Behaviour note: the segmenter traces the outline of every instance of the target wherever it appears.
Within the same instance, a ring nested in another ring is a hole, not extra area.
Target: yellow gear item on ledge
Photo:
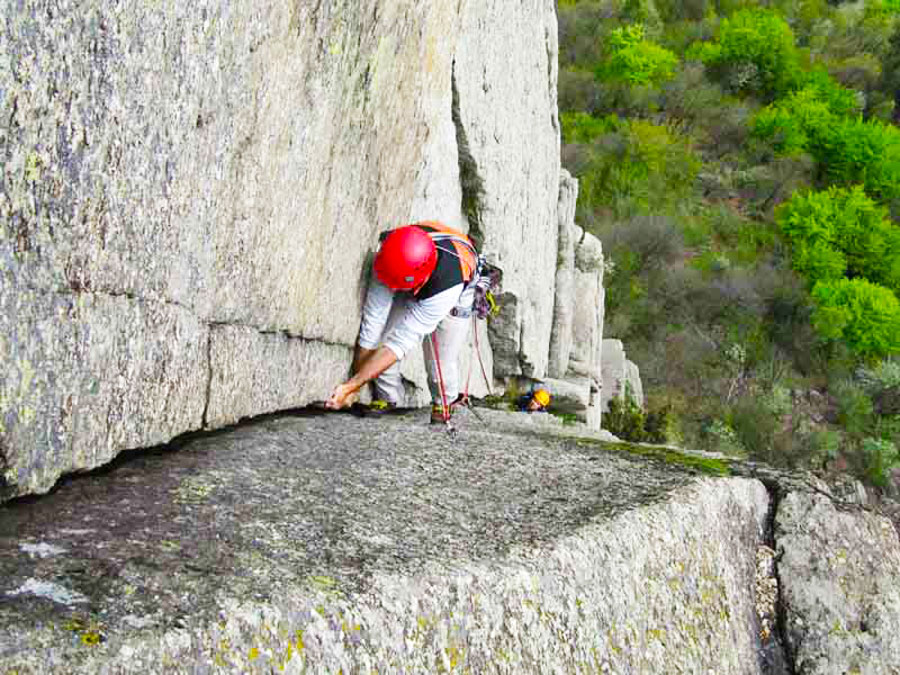
[[[540,389],[534,392],[533,399],[543,407],[545,407],[550,404],[551,397],[548,391],[544,389]]]

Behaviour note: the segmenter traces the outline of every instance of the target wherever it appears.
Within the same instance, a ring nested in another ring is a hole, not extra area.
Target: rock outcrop
[[[900,546],[897,533],[889,519],[861,510],[858,505],[836,505],[833,500],[820,493],[791,492],[780,501],[775,523],[784,609],[784,625],[787,643],[794,656],[795,673],[845,673],[888,674],[900,671]]]
[[[545,376],[553,312],[559,167],[555,4],[550,0],[473,2],[378,0],[297,3],[280,0],[148,4],[132,0],[92,0],[86,3],[6,3],[2,11],[4,60],[0,70],[0,147],[4,168],[0,223],[0,497],[47,491],[61,474],[103,465],[124,449],[161,444],[177,435],[324,398],[347,369],[377,233],[405,222],[432,217],[474,232],[505,273],[504,315],[491,336],[496,346],[495,375]],[[404,370],[413,392],[423,390],[423,369],[411,359]]]
[[[584,438],[575,439],[552,417],[482,411],[482,419],[466,416],[456,437],[429,429],[423,417],[359,419],[346,415],[276,419],[188,443],[175,452],[138,456],[108,474],[77,479],[38,503],[6,507],[0,514],[0,672],[47,674],[101,671],[142,673],[211,672],[426,672],[535,673],[604,670],[622,672],[715,671],[719,673],[756,673],[758,638],[753,598],[757,547],[763,543],[769,499],[761,482],[740,478],[706,479],[674,464],[655,463]]]
[[[554,410],[574,414],[593,429],[599,429],[601,422],[601,363],[604,314],[603,261],[602,246],[599,240],[576,225],[574,219],[579,184],[564,170],[560,183],[560,196],[558,213],[559,249],[557,264],[553,330],[551,334],[549,378],[543,380],[543,385],[552,393]]]
[[[185,442],[174,452],[136,453],[107,472],[73,479],[40,501],[0,506],[0,672],[48,675],[76,673],[244,673],[423,672],[534,673],[562,672],[871,673],[893,673],[900,667],[900,542],[890,522],[851,504],[839,505],[799,483],[783,487],[753,478],[754,469],[698,454],[601,442],[581,425],[565,425],[551,416],[482,410],[462,414],[455,437],[428,427],[426,413],[360,419],[345,415],[279,417]]]
[[[612,339],[603,340],[601,369],[603,385],[602,390],[601,405],[604,412],[608,411],[610,402],[614,397],[623,400],[629,395],[641,407],[644,403],[643,389],[638,366],[626,358],[624,346],[620,340]]]

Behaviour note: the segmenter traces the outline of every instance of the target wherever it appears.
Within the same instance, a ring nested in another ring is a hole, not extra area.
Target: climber
[[[550,393],[545,389],[539,389],[533,392],[530,392],[520,397],[517,401],[517,409],[524,412],[544,412],[549,404],[551,399]]]
[[[422,342],[428,382],[432,399],[432,422],[448,421],[453,408],[460,403],[458,355],[467,336],[473,304],[477,257],[473,244],[467,236],[436,221],[424,221],[392,230],[381,235],[381,245],[374,261],[374,275],[367,294],[352,365],[352,377],[335,388],[325,407],[339,410],[352,404],[365,384],[374,380],[375,409],[392,409],[403,403],[405,391],[398,362],[418,343]]]

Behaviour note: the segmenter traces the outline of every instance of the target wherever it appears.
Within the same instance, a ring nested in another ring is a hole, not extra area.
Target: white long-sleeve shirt
[[[459,284],[426,299],[417,300],[411,296],[405,305],[404,313],[387,334],[383,336],[396,294],[374,277],[368,290],[362,316],[358,344],[365,349],[375,349],[380,343],[389,348],[400,360],[427,335],[431,334],[442,320],[458,305],[466,306],[466,300],[471,306],[471,299],[462,297],[471,293],[464,293],[465,285]]]

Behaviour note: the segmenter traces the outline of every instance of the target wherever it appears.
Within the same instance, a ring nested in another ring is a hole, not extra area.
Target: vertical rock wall
[[[368,265],[379,230],[424,217],[477,228],[488,252],[504,266],[513,315],[508,334],[515,370],[541,376],[546,369],[553,296],[559,143],[556,104],[556,17],[551,0],[436,1],[374,0],[297,3],[279,0],[190,3],[90,0],[79,4],[34,0],[3,5],[0,71],[0,153],[4,163],[0,214],[0,496],[46,491],[62,473],[99,466],[124,449],[165,442],[178,434],[324,398],[345,372],[357,330]],[[410,362],[410,378],[421,380],[421,369]]]
[[[557,247],[557,209],[560,145],[557,106],[557,28],[554,2],[543,0],[481,0],[468,2],[462,18],[461,37],[455,59],[454,80],[459,98],[459,121],[472,159],[467,168],[477,176],[463,176],[470,191],[481,194],[468,194],[469,218],[483,239],[485,248],[504,271],[503,317],[495,329],[495,374],[501,377],[520,375],[539,378],[546,374],[553,310]]]
[[[549,389],[555,401],[553,405],[558,410],[572,413],[595,429],[599,429],[601,422],[600,398],[602,385],[600,371],[604,316],[603,261],[602,246],[599,240],[576,225],[574,219],[579,183],[563,170],[560,178],[558,212],[559,244],[557,264],[553,330],[551,335],[549,355],[549,379],[544,379],[543,386]]]

